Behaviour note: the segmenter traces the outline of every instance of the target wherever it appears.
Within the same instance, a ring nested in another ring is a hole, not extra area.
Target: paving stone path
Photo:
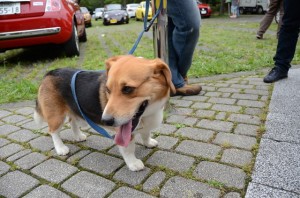
[[[171,97],[169,108],[166,112],[164,123],[153,134],[154,138],[158,140],[159,144],[157,148],[149,149],[142,146],[138,137],[137,155],[146,165],[145,170],[138,172],[129,171],[120,155],[118,150],[111,140],[102,137],[89,128],[82,129],[88,136],[87,141],[79,143],[73,142],[73,137],[69,125],[64,126],[61,136],[70,148],[70,154],[66,156],[56,156],[51,138],[47,133],[47,126],[37,127],[32,118],[34,106],[34,101],[0,105],[0,197],[107,197],[114,198],[127,197],[136,198],[145,197],[181,198],[185,197],[234,198],[244,197],[249,183],[257,154],[261,137],[265,129],[264,124],[266,118],[272,90],[272,85],[264,84],[260,76],[236,75],[229,78],[213,78],[205,81],[191,78],[191,83],[199,83],[204,86],[200,95],[187,97]]]

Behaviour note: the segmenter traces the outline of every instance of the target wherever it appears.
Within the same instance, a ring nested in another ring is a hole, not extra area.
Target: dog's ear
[[[120,59],[124,57],[126,57],[126,55],[122,55],[118,56],[114,56],[110,58],[105,61],[106,69],[107,74],[109,70],[115,62],[116,62]]]
[[[160,59],[158,58],[156,59],[155,60],[156,66],[155,73],[158,74],[163,74],[166,80],[166,81],[170,88],[171,93],[174,94],[176,93],[176,90],[174,84],[172,82],[172,77],[171,72],[167,64]]]
[[[115,56],[113,57],[108,58],[110,59],[105,60],[106,72],[108,73],[109,70],[114,63],[120,58],[122,57],[120,56]]]

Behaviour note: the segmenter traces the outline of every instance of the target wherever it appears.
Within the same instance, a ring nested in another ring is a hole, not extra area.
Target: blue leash
[[[112,139],[114,139],[114,136],[112,136],[104,129],[96,124],[84,114],[80,106],[78,101],[75,86],[76,88],[76,79],[77,75],[81,72],[83,72],[81,69],[73,74],[71,81],[71,89],[73,97],[78,109],[82,116],[86,121],[95,131],[99,133],[103,136]],[[144,19],[144,28],[142,32],[141,32],[132,48],[129,52],[128,54],[133,54],[139,43],[144,33],[144,32],[148,32],[150,28],[153,24],[155,20],[158,16],[161,11],[163,2],[163,0],[160,1],[160,5],[158,10],[149,23],[148,27],[147,24],[147,20],[150,2],[150,0],[146,0],[146,7]]]
[[[139,35],[135,43],[132,48],[128,53],[129,54],[133,54],[137,47],[144,33],[144,32],[148,32],[150,28],[153,24],[155,20],[158,16],[161,11],[163,6],[162,7],[163,3],[163,0],[160,1],[160,5],[157,11],[149,23],[148,27],[147,24],[148,12],[149,10],[150,0],[146,0],[145,14],[144,19],[144,28],[143,30]]]
[[[76,78],[78,73],[83,72],[82,70],[75,72],[74,75],[72,77],[71,82],[71,86],[72,94],[78,109],[80,112],[82,116],[91,127],[96,131],[105,137],[112,139],[114,139],[114,136],[112,136],[104,129],[96,124],[85,115],[82,110],[80,106],[78,101],[76,92],[75,88],[76,84]]]

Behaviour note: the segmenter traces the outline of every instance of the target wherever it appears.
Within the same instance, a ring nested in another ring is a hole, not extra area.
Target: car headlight
[[[110,16],[107,14],[105,14],[104,17],[107,18]]]

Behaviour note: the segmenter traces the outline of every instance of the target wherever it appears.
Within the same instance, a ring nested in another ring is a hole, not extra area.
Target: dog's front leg
[[[161,125],[163,118],[163,109],[161,109],[161,110],[150,116],[144,117],[142,119],[143,128],[139,130],[139,132],[143,141],[143,143],[146,147],[151,148],[156,147],[158,144],[157,140],[151,138],[151,131],[156,128],[157,128]]]
[[[84,141],[85,141],[87,137],[86,136],[79,128],[76,122],[82,122],[81,120],[77,119],[74,117],[71,120],[70,125],[71,123],[72,132],[73,130],[75,140],[79,142]]]
[[[135,142],[134,138],[133,138],[127,147],[118,146],[119,148],[119,150],[128,167],[131,171],[139,171],[143,169],[144,169],[144,165],[142,161],[141,160],[136,158],[135,153]]]

